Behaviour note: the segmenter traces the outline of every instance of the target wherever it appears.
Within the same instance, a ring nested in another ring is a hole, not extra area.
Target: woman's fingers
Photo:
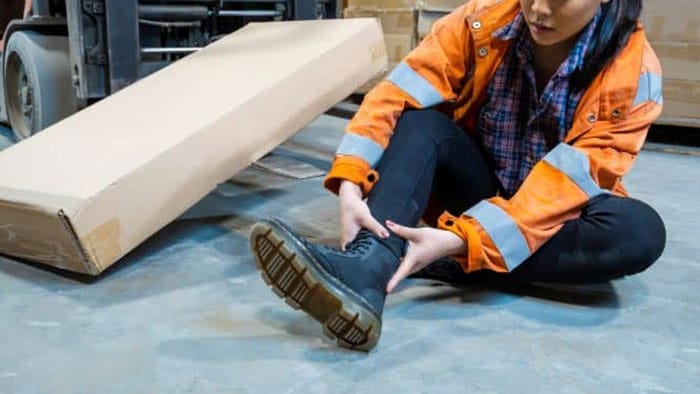
[[[405,255],[401,263],[387,285],[387,292],[391,293],[399,283],[410,275],[424,267],[427,262],[433,261],[430,252],[431,245],[430,234],[425,228],[418,228],[403,226],[391,221],[386,220],[387,227],[398,236],[404,239],[408,242],[408,247]]]
[[[386,224],[389,229],[397,235],[402,238],[411,241],[417,240],[418,230],[414,228],[403,226],[389,220],[387,219]]]
[[[367,213],[362,219],[362,227],[365,228],[381,238],[386,238],[390,235],[387,229],[378,222],[371,214]]]
[[[401,280],[405,279],[410,273],[414,264],[410,252],[407,252],[397,270],[388,283],[386,289],[387,293],[391,293]],[[399,225],[392,221],[388,220],[386,222],[387,227],[395,234],[400,237],[408,240],[411,235],[410,228]]]
[[[345,251],[345,245],[354,239],[360,229],[360,226],[356,225],[354,221],[349,224],[343,226],[341,233],[341,243],[340,247],[342,251]]]
[[[356,237],[358,232],[363,228],[373,233],[380,238],[386,238],[390,236],[389,231],[376,220],[371,214],[368,209],[358,209],[356,210],[352,210],[346,214],[349,217],[341,217],[342,224],[341,235],[341,250],[345,250],[345,245]]]
[[[386,289],[387,293],[391,293],[400,282],[411,274],[413,266],[417,263],[407,255],[403,260],[394,274],[388,283]]]

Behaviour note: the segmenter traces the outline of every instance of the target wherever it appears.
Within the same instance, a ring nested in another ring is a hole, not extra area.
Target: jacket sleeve
[[[620,180],[631,167],[644,142],[649,126],[660,115],[662,106],[660,68],[657,73],[644,71],[640,77],[639,91],[626,115],[618,113],[608,119],[595,121],[590,129],[569,143],[562,142],[549,152],[532,170],[516,193],[508,200],[498,197],[482,201],[458,217],[445,213],[438,219],[438,227],[455,233],[468,242],[467,254],[456,256],[465,271],[488,269],[500,272],[512,271],[560,230],[565,222],[579,217],[582,210],[594,196],[614,191],[623,195]]]
[[[358,111],[346,128],[346,133],[337,150],[332,167],[324,182],[325,187],[337,194],[341,180],[349,180],[361,186],[366,196],[380,175],[374,170],[388,144],[397,121],[404,110],[411,108],[428,108],[447,101],[455,100],[461,88],[470,56],[466,49],[469,31],[466,22],[466,4],[435,23],[429,34],[387,77],[368,93]]]

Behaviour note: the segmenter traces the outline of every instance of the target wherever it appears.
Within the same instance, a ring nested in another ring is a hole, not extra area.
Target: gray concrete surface
[[[608,284],[589,286],[502,285],[455,288],[430,281],[408,280],[387,302],[382,339],[369,355],[340,349],[321,337],[321,328],[310,318],[286,306],[261,281],[247,247],[247,229],[254,220],[269,215],[280,216],[309,237],[327,243],[336,242],[336,201],[321,188],[321,179],[292,180],[252,167],[223,185],[180,218],[147,241],[99,279],[89,283],[16,260],[0,257],[0,393],[423,393],[462,392],[514,393],[700,393],[700,306],[696,298],[700,273],[698,235],[700,180],[700,156],[668,153],[657,147],[642,153],[626,184],[633,194],[657,208],[668,224],[668,247],[658,263],[642,274]],[[324,169],[340,136],[344,121],[324,116],[278,150]]]

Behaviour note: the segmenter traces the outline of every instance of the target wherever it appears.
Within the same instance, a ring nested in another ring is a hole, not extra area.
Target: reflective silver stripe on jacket
[[[633,104],[635,106],[647,101],[652,101],[658,104],[663,104],[662,90],[663,84],[661,75],[649,72],[648,72],[641,75],[638,87],[638,92]]]
[[[606,192],[599,187],[590,175],[590,163],[587,155],[575,148],[565,143],[560,143],[542,159],[568,176],[581,189],[588,195],[589,199]]]
[[[381,146],[371,139],[360,135],[350,133],[346,133],[336,151],[336,154],[341,155],[348,155],[359,156],[369,163],[369,164],[373,169],[382,157],[384,150]]]
[[[489,236],[501,254],[509,271],[513,270],[529,257],[530,251],[524,236],[510,216],[498,206],[485,200],[480,202],[465,212],[464,214],[477,220]]]
[[[408,64],[401,62],[390,74],[387,79],[409,95],[423,108],[434,106],[444,101],[439,92],[433,87],[431,83],[411,68]]]

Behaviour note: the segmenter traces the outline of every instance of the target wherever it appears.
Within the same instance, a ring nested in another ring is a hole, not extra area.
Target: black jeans
[[[399,120],[389,145],[378,166],[380,178],[367,198],[370,211],[381,224],[388,219],[407,226],[417,226],[431,197],[453,214],[458,215],[478,202],[496,194],[498,185],[495,175],[476,142],[457,125],[441,113],[429,110],[405,112]],[[658,259],[664,249],[666,237],[665,227],[659,215],[648,205],[638,200],[606,194],[595,197],[587,204],[579,218],[566,222],[559,232],[512,272],[507,275],[524,280],[558,282],[598,282],[641,272]],[[395,250],[402,249],[403,241],[394,235],[387,242]]]

